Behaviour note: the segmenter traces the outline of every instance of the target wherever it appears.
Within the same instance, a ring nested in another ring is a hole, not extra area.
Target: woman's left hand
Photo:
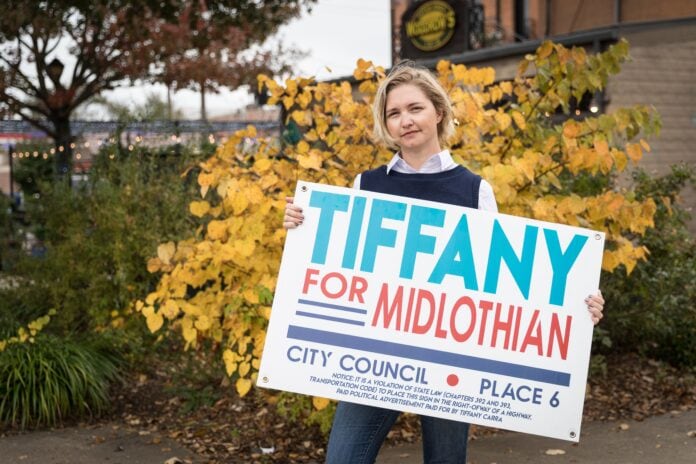
[[[585,299],[585,303],[586,303],[591,316],[592,322],[596,325],[603,317],[603,308],[605,301],[599,289],[596,295],[591,295]]]

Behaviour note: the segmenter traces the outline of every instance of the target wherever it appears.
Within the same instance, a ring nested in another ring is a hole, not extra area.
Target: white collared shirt
[[[392,169],[396,172],[407,174],[423,173],[428,174],[438,173],[448,171],[458,166],[451,156],[449,150],[444,150],[431,157],[417,170],[410,166],[397,152],[387,165],[387,175]],[[482,179],[479,189],[478,209],[489,211],[498,212],[497,205],[492,187],[487,181]],[[353,184],[353,188],[360,189],[361,174],[357,174]]]

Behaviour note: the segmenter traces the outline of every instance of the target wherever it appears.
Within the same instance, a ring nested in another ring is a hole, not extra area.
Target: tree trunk
[[[72,152],[71,143],[73,143],[73,137],[71,131],[70,120],[66,118],[53,119],[56,134],[55,143],[56,154],[55,152],[55,174],[57,179],[67,181],[69,185],[71,181],[72,165]]]
[[[206,105],[205,94],[205,88],[204,83],[200,83],[201,97],[201,118],[203,121],[207,121]]]
[[[172,119],[172,104],[171,93],[171,89],[170,85],[167,85],[167,108],[168,120],[171,121]]]

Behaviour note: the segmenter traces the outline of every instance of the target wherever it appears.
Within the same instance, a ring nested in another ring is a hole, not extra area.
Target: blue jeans
[[[390,429],[401,412],[391,410],[339,401],[329,439],[326,464],[373,464],[380,448]],[[424,464],[466,464],[467,439],[469,424],[443,419],[420,415],[422,430]]]

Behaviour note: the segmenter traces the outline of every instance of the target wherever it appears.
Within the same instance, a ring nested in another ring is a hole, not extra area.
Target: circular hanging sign
[[[424,3],[417,8],[413,13],[410,19],[405,24],[407,36],[415,47],[423,51],[431,51],[436,50],[444,46],[453,37],[455,26],[455,11],[449,4],[444,1],[438,0],[433,0]]]

